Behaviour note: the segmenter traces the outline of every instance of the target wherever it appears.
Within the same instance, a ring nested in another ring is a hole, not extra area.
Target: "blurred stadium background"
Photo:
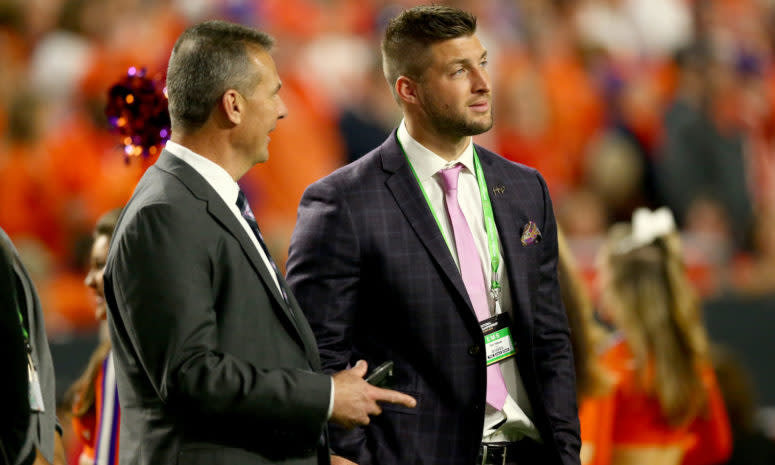
[[[479,34],[489,51],[496,123],[478,142],[513,160],[539,168],[549,183],[558,218],[589,284],[593,284],[596,250],[612,222],[628,219],[635,206],[671,206],[682,228],[688,268],[704,303],[711,337],[737,351],[755,379],[761,424],[775,437],[775,376],[771,359],[775,344],[775,0],[462,0],[443,2],[475,12],[479,19]],[[162,79],[173,40],[188,24],[217,17],[255,26],[277,37],[275,57],[284,84],[282,94],[290,113],[272,135],[270,162],[251,171],[242,181],[277,261],[284,262],[299,200],[305,186],[379,144],[397,123],[400,115],[382,75],[378,44],[386,20],[415,1],[355,0],[0,0],[0,225],[12,236],[33,274],[43,300],[61,394],[81,370],[98,337],[91,294],[83,284],[91,230],[99,214],[124,203],[150,160],[134,158],[126,162],[117,136],[109,132],[104,113],[107,89],[135,65]]]

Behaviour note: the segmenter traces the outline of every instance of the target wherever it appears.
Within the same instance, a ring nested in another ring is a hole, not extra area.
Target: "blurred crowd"
[[[611,223],[628,218],[635,207],[667,205],[675,212],[684,237],[686,258],[692,279],[704,297],[726,292],[769,293],[775,289],[775,76],[773,69],[775,2],[762,0],[461,0],[445,2],[474,12],[479,18],[479,34],[488,49],[494,88],[495,127],[477,141],[511,159],[539,168],[547,180],[559,219],[584,274],[591,280],[596,253]],[[0,223],[20,249],[43,297],[50,335],[95,327],[92,298],[82,285],[92,226],[101,213],[124,204],[150,159],[126,158],[103,113],[108,89],[134,66],[162,79],[173,40],[187,25],[207,18],[222,18],[259,27],[277,37],[276,59],[290,116],[272,134],[270,161],[247,174],[243,182],[276,259],[283,262],[300,195],[307,185],[379,144],[398,122],[399,113],[382,75],[378,43],[386,17],[421,2],[400,0],[2,0],[0,8]]]
[[[583,278],[590,284],[610,225],[630,218],[635,207],[668,205],[678,220],[689,277],[703,299],[727,293],[751,295],[775,295],[775,0],[460,0],[443,2],[471,11],[479,17],[479,35],[488,49],[495,108],[495,127],[476,141],[512,160],[538,168],[548,182],[559,222]],[[258,26],[278,39],[274,55],[283,81],[282,95],[290,114],[271,135],[270,161],[250,171],[241,181],[273,255],[282,267],[304,187],[378,145],[397,124],[401,115],[382,76],[379,42],[385,21],[403,8],[425,2],[397,0],[0,0],[0,224],[16,244],[41,296],[49,337],[96,330],[94,296],[84,284],[94,224],[104,212],[123,205],[152,158],[126,158],[118,136],[110,131],[104,112],[108,88],[135,66],[162,80],[173,41],[189,25],[212,17]],[[743,392],[740,402],[752,402],[745,377],[731,364],[729,376],[719,375],[722,391]],[[748,416],[737,423],[751,423],[753,405],[729,409]]]

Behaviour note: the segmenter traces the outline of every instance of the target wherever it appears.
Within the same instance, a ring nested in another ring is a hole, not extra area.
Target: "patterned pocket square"
[[[533,221],[529,221],[523,228],[521,239],[522,246],[534,245],[540,242],[542,238],[541,232],[537,226]]]

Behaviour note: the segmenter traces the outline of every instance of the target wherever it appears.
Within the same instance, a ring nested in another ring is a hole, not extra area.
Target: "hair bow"
[[[627,253],[638,248],[651,244],[655,240],[676,231],[676,224],[672,213],[670,209],[666,207],[661,207],[653,211],[647,208],[639,208],[634,211],[632,218],[632,231],[630,235],[624,238],[618,248],[617,252],[622,253]]]

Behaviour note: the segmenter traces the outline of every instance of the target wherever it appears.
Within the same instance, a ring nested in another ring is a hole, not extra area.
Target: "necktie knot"
[[[451,167],[443,169],[438,172],[441,174],[445,187],[445,191],[457,191],[458,181],[459,175],[463,167],[463,165],[459,163]]]

